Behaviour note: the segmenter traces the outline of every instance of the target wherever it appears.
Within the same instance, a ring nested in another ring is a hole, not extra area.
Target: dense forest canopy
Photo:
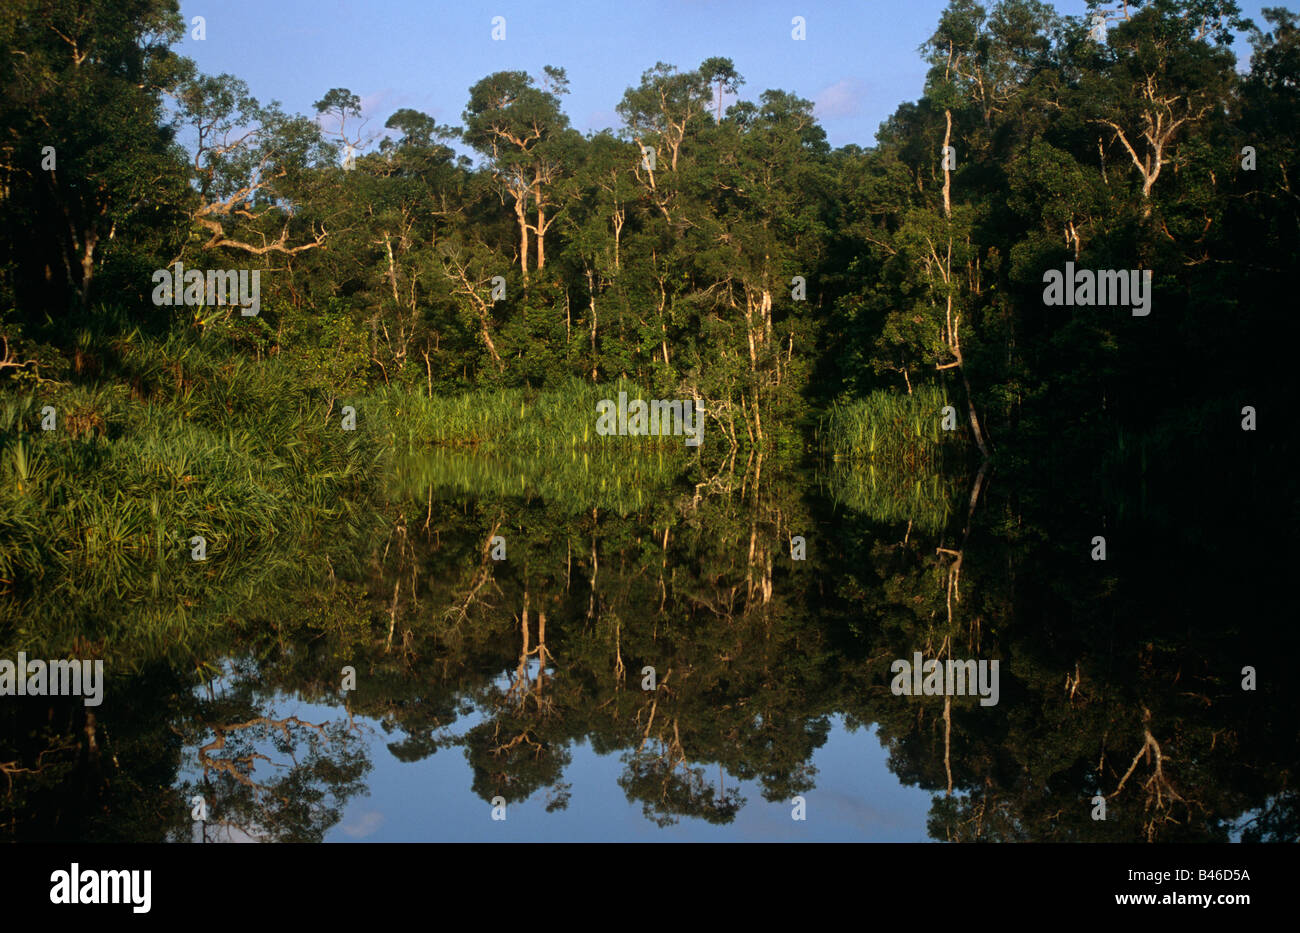
[[[833,397],[944,381],[954,389],[976,446],[1022,436],[1072,413],[1089,413],[1079,430],[1102,430],[1098,417],[1150,430],[1176,407],[1227,411],[1277,396],[1283,367],[1263,363],[1291,325],[1272,316],[1296,242],[1292,182],[1296,96],[1296,15],[1268,8],[1263,29],[1243,20],[1231,0],[1158,0],[1130,3],[1103,19],[1061,16],[1037,0],[950,3],[922,52],[931,66],[923,94],[884,123],[874,144],[830,149],[806,98],[772,89],[722,108],[723,93],[744,87],[731,59],[714,57],[693,68],[656,62],[616,105],[622,126],[584,137],[568,125],[564,68],[491,73],[468,90],[461,126],[443,126],[411,108],[392,113],[380,142],[359,133],[360,100],[350,89],[327,89],[307,117],[259,101],[236,75],[207,76],[169,49],[185,29],[174,2],[15,2],[0,13],[1,289],[9,380],[61,380],[79,366],[75,341],[115,328],[219,334],[234,353],[287,357],[338,393],[396,383],[442,394],[481,385],[542,387],[626,376],[665,392],[711,399],[748,444]],[[151,273],[182,263],[186,269],[260,269],[263,292],[259,316],[155,308]],[[1150,315],[1114,308],[1067,312],[1043,303],[1043,275],[1071,261],[1077,268],[1151,271]],[[1244,74],[1228,47],[1233,30],[1248,30],[1254,53]],[[453,143],[473,149],[477,163],[457,155]]]

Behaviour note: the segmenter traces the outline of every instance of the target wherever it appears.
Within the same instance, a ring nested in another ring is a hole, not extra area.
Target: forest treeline
[[[1141,0],[1071,18],[1036,0],[952,1],[920,51],[930,67],[921,98],[898,107],[871,144],[830,147],[810,101],[789,90],[765,90],[750,99],[733,60],[716,56],[689,70],[658,62],[617,103],[620,127],[583,136],[564,113],[565,70],[495,72],[470,87],[459,127],[401,108],[375,133],[352,90],[329,88],[306,116],[260,102],[237,76],[202,74],[173,48],[186,29],[174,0],[13,0],[0,13],[0,283],[5,381],[24,389],[115,380],[146,396],[151,389],[122,362],[124,341],[164,340],[219,356],[280,357],[299,383],[333,401],[386,386],[432,397],[482,388],[552,389],[625,377],[665,397],[703,397],[724,438],[766,445],[779,430],[807,425],[832,401],[937,384],[955,404],[972,449],[1073,453],[1139,434],[1193,436],[1207,420],[1235,430],[1244,404],[1262,408],[1283,398],[1296,319],[1284,309],[1300,226],[1293,187],[1300,61],[1296,14],[1268,8],[1263,28],[1243,19],[1232,0]],[[185,268],[261,270],[261,313],[247,317],[230,307],[155,306],[153,273],[181,262]],[[1150,270],[1150,314],[1135,316],[1129,307],[1053,307],[1043,304],[1044,273],[1071,263],[1088,270]],[[1241,71],[1229,44],[1234,30],[1250,37],[1249,69]],[[462,92],[435,89],[449,104]]]

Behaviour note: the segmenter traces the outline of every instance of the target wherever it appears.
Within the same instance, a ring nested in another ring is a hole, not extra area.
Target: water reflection
[[[700,470],[673,452],[629,456],[570,455],[563,462],[494,460],[446,452],[391,464],[391,481],[371,512],[353,509],[296,564],[222,569],[209,585],[127,583],[131,598],[113,607],[118,631],[184,605],[191,634],[162,646],[121,639],[40,644],[47,651],[106,657],[110,689],[98,710],[36,697],[2,703],[3,831],[15,839],[290,840],[421,838],[494,838],[493,807],[504,807],[512,833],[548,838],[645,838],[647,833],[733,831],[731,838],[929,838],[943,840],[1201,840],[1296,836],[1294,670],[1269,664],[1294,646],[1277,632],[1275,567],[1235,548],[1252,519],[1230,508],[1200,513],[1195,528],[1158,521],[1178,483],[1132,507],[1083,487],[1038,490],[992,472],[902,478],[843,463],[808,473],[750,458]],[[898,695],[890,689],[893,660],[998,659],[1002,675],[997,706],[970,695]],[[1109,537],[1107,561],[1090,559],[1095,534]],[[1261,671],[1255,691],[1240,689],[1244,665]],[[807,541],[806,560],[792,559],[791,537]],[[344,668],[355,669],[355,690],[344,690]],[[808,830],[792,818],[803,799]]]

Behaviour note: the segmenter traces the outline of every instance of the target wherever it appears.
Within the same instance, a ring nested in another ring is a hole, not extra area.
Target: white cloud
[[[845,78],[821,90],[814,96],[815,112],[818,119],[823,120],[855,117],[861,114],[861,103],[867,92],[866,83],[856,78]]]
[[[354,838],[361,838],[371,835],[382,825],[385,819],[382,813],[372,810],[358,814],[354,820],[340,827],[343,833]]]

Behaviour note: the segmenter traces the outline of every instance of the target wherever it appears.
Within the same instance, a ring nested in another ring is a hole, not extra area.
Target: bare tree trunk
[[[400,304],[394,257],[391,245],[389,232],[386,230],[383,232],[389,270],[389,277],[395,304],[395,306]]]
[[[490,354],[497,366],[499,370],[504,370],[504,365],[498,353],[489,331],[488,327],[486,314],[481,315],[481,331]]]
[[[527,281],[528,273],[528,256],[529,252],[528,237],[528,228],[526,214],[526,193],[520,193],[516,195],[515,210],[520,232],[520,255],[521,269],[524,280]]]
[[[938,369],[957,368],[960,372],[967,400],[969,417],[976,442],[984,459],[988,460],[988,452],[979,420],[973,402],[973,398],[960,347],[960,312],[954,317],[952,312],[951,269],[952,241],[950,227],[946,263],[943,272],[947,294],[946,307],[946,334],[950,349],[956,359],[953,363],[941,365]],[[946,126],[942,166],[944,174],[943,195],[945,219],[951,220],[951,160],[947,157],[951,141],[951,110],[945,110]]]
[[[80,298],[83,311],[89,309],[91,284],[94,274],[93,257],[97,244],[98,236],[93,230],[89,230],[84,241],[81,258],[81,267]]]
[[[544,208],[540,199],[540,194],[539,192],[537,207],[538,217],[538,221],[536,229],[537,251],[537,263],[536,268],[539,270],[543,268],[545,264],[545,259],[544,242],[546,227]]]
[[[953,787],[950,757],[951,743],[951,696],[946,695],[944,708],[945,742],[944,761],[947,780],[947,795],[951,796]]]
[[[614,238],[614,267],[617,272],[620,268],[620,249],[621,231],[625,223],[623,211],[616,209],[613,214]]]
[[[944,174],[943,196],[945,217],[951,217],[950,190],[950,178],[951,162],[948,157],[951,139],[952,119],[950,110],[945,110],[946,126],[942,162]]]
[[[591,270],[589,268],[585,270],[589,288],[590,312],[590,337],[592,361],[591,377],[594,383],[597,379],[597,315],[595,295],[594,280]]]
[[[969,416],[976,442],[981,452],[983,459],[987,460],[989,456],[981,425],[977,415],[969,382],[963,365],[959,365],[958,368],[961,374],[967,400]]]

